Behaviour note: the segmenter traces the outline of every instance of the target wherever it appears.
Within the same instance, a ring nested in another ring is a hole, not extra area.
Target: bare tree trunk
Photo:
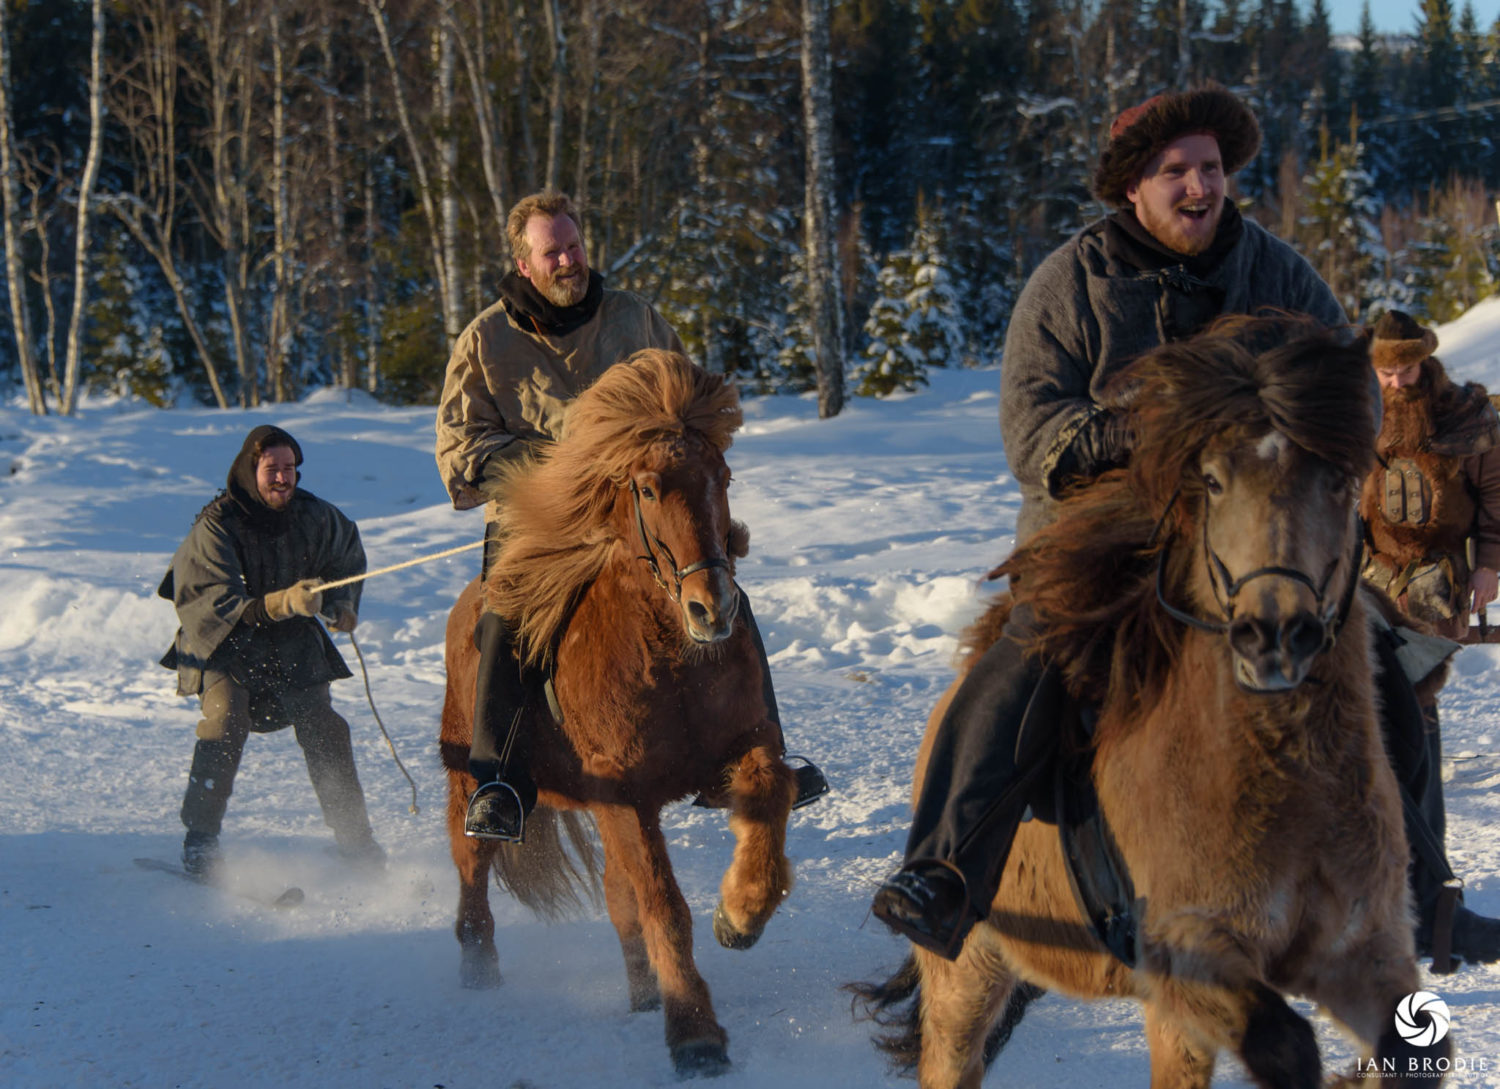
[[[489,8],[489,0],[476,0],[474,7],[474,24],[472,37],[461,33],[455,34],[469,84],[480,141],[482,166],[499,238],[505,238],[507,210],[504,187],[505,171],[503,137],[495,113],[493,97],[487,85],[488,59],[488,36],[485,15]]]
[[[462,292],[459,274],[458,239],[459,204],[457,190],[458,145],[453,120],[455,74],[453,0],[444,0],[443,9],[436,28],[438,64],[436,88],[437,96],[437,112],[441,122],[438,152],[440,172],[443,258],[448,274],[443,286],[445,293],[443,304],[445,331],[451,349],[462,332]]]
[[[588,176],[591,163],[591,151],[594,143],[590,130],[591,116],[599,82],[598,61],[601,43],[601,24],[597,0],[584,0],[582,13],[585,50],[582,85],[583,93],[577,124],[575,179],[571,195],[581,208],[588,208]]]
[[[46,415],[47,408],[36,364],[25,297],[25,277],[22,269],[18,223],[20,212],[16,176],[17,165],[15,155],[11,100],[11,73],[6,4],[0,1],[0,197],[3,201],[3,226],[6,272],[14,338],[30,411],[37,415]]]
[[[323,93],[323,119],[328,187],[328,207],[335,274],[332,279],[333,303],[336,314],[345,315],[348,305],[345,271],[348,263],[348,243],[345,220],[344,172],[340,153],[339,124],[339,105],[333,60],[333,14],[326,6],[322,11],[318,30],[319,70]],[[338,353],[335,384],[343,389],[353,389],[357,383],[356,358],[348,336],[340,334],[338,338]]]
[[[104,17],[102,0],[92,0],[92,39],[89,96],[90,136],[83,175],[79,184],[76,226],[73,300],[66,347],[63,391],[60,410],[65,416],[71,414],[75,407],[80,363],[82,320],[87,300],[88,247],[93,193],[98,177],[103,124],[103,63]]]
[[[288,337],[287,302],[289,283],[287,253],[289,248],[285,102],[285,74],[279,0],[270,0],[268,13],[272,61],[272,121],[271,132],[272,154],[271,202],[273,211],[272,302],[266,347],[267,377],[275,402],[284,402],[293,396],[292,384],[287,374],[286,343]]]
[[[844,367],[833,243],[832,205],[833,171],[832,133],[833,121],[829,19],[829,0],[802,0],[802,92],[806,155],[805,204],[805,267],[817,380],[820,418],[831,418],[840,412],[844,403]]]
[[[28,163],[17,147],[16,154],[22,182],[29,195],[29,214],[24,218],[22,236],[28,233],[36,239],[39,252],[35,268],[30,271],[30,278],[39,286],[44,316],[42,331],[31,329],[36,371],[44,389],[44,398],[48,391],[61,406],[62,382],[57,363],[58,320],[53,285],[51,243],[52,213],[44,214],[46,181],[41,172],[40,164]]]
[[[137,191],[115,195],[107,205],[159,266],[174,296],[180,317],[203,366],[218,407],[228,408],[216,367],[187,296],[186,285],[175,263],[176,213],[179,191],[176,104],[178,96],[179,62],[173,0],[138,0],[127,14],[130,24],[140,36],[140,49],[127,49],[122,73],[112,83],[120,92],[110,111],[129,134],[139,160],[131,176]]]
[[[537,188],[536,168],[537,158],[530,121],[530,103],[528,69],[528,59],[522,30],[528,22],[523,0],[509,0],[510,24],[514,31],[510,36],[512,47],[512,68],[515,74],[515,99],[522,155],[523,187],[528,194]],[[550,0],[540,0],[546,4]]]
[[[544,188],[557,189],[561,174],[562,131],[564,99],[567,71],[567,41],[558,0],[543,0],[551,51],[551,73],[549,97],[548,145]]]
[[[390,75],[394,101],[400,126],[410,154],[418,188],[418,195],[429,234],[429,250],[438,286],[441,304],[445,308],[444,325],[451,349],[462,327],[459,314],[447,312],[451,304],[450,278],[457,272],[448,266],[441,235],[442,231],[423,148],[416,135],[394,51],[390,39],[383,0],[364,0],[373,20]]]
[[[378,195],[376,190],[374,164],[376,148],[368,150],[362,181],[364,208],[364,262],[366,389],[373,395],[377,393],[379,377],[379,340],[380,318],[378,286],[376,280],[376,228]],[[367,132],[373,132],[374,111],[370,67],[365,66],[362,83],[362,101],[364,126]]]

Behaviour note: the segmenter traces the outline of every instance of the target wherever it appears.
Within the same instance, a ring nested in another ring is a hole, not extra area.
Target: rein
[[[639,486],[632,480],[630,485],[633,499],[635,518],[644,553],[636,558],[646,562],[658,586],[667,591],[674,602],[680,603],[683,580],[693,574],[708,569],[729,567],[728,559],[722,556],[710,557],[683,568],[678,568],[674,557],[668,545],[647,529],[643,516]],[[669,586],[663,577],[662,565],[658,560],[658,552],[662,555],[666,568],[672,575],[673,585]]]
[[[1248,583],[1260,577],[1283,577],[1302,584],[1311,590],[1321,611],[1319,618],[1325,629],[1325,639],[1320,654],[1332,648],[1350,612],[1359,581],[1360,565],[1363,553],[1363,539],[1355,534],[1348,582],[1337,600],[1325,604],[1325,595],[1339,561],[1333,560],[1320,585],[1299,569],[1273,565],[1257,568],[1235,579],[1209,543],[1207,517],[1203,521],[1204,550],[1216,599],[1225,616],[1224,620],[1204,619],[1172,605],[1165,597],[1164,573],[1170,540],[1163,541],[1158,556],[1155,583],[1157,601],[1168,615],[1182,623],[1212,634],[1227,635],[1235,614],[1235,598]],[[1173,495],[1152,533],[1150,544],[1156,544],[1180,495],[1180,487]]]

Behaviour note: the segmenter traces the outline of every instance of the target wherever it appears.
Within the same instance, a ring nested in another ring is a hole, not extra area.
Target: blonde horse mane
[[[608,369],[568,407],[559,441],[507,471],[498,494],[506,540],[486,586],[488,607],[515,622],[526,662],[546,663],[580,594],[600,574],[615,538],[609,519],[619,491],[652,447],[661,445],[683,451],[694,440],[705,442],[723,455],[743,421],[737,389],[723,377],[705,372],[679,353],[647,348]],[[738,554],[744,555],[744,535],[741,531]]]

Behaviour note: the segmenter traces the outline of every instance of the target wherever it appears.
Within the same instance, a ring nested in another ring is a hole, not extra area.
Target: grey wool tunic
[[[161,664],[177,670],[180,696],[201,693],[205,669],[223,673],[253,692],[305,687],[351,676],[350,670],[317,619],[296,616],[280,621],[253,622],[243,615],[254,600],[308,578],[331,581],[363,573],[367,563],[356,525],[333,505],[299,488],[289,503],[281,532],[269,532],[246,514],[230,494],[223,494],[206,506],[177,550],[158,593],[174,602],[181,627]],[[325,613],[342,600],[357,611],[362,582],[325,592],[322,603]]]
[[[1003,349],[1000,410],[1002,438],[1010,469],[1020,485],[1022,500],[1015,541],[1020,544],[1053,519],[1059,493],[1066,482],[1058,471],[1070,447],[1101,413],[1104,389],[1130,360],[1169,340],[1169,283],[1185,273],[1180,267],[1146,271],[1113,258],[1104,244],[1105,219],[1081,230],[1043,262],[1027,282],[1013,313]],[[1223,294],[1221,313],[1255,313],[1267,307],[1305,315],[1331,326],[1345,325],[1347,318],[1333,293],[1303,257],[1253,221],[1245,220],[1239,241],[1201,282]]]

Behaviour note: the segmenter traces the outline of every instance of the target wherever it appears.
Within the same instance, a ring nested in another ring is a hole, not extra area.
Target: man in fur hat
[[[1004,345],[1000,416],[1007,459],[1023,493],[1016,542],[1023,542],[1055,517],[1055,506],[1066,489],[1129,461],[1125,406],[1107,403],[1102,392],[1123,366],[1145,351],[1192,335],[1221,314],[1253,314],[1267,307],[1308,315],[1329,326],[1344,326],[1347,318],[1330,289],[1298,253],[1241,214],[1225,196],[1227,179],[1253,159],[1261,143],[1258,122],[1241,98],[1213,83],[1189,91],[1160,94],[1121,113],[1111,124],[1093,179],[1094,194],[1115,211],[1073,235],[1035,270],[1017,301]],[[901,868],[879,887],[871,910],[893,929],[934,952],[956,958],[967,932],[985,915],[996,893],[1015,831],[1055,740],[1052,728],[1064,694],[1057,675],[1021,650],[1033,623],[1029,613],[1017,609],[1003,634],[961,684],[936,732]],[[1455,949],[1470,959],[1500,958],[1500,923],[1471,916],[1497,928],[1473,949]],[[1416,707],[1389,647],[1383,647],[1382,664]],[[1425,765],[1397,770],[1398,780],[1421,785],[1428,779]],[[1391,728],[1421,735],[1420,715]]]
[[[219,858],[218,837],[248,734],[293,727],[323,812],[343,856],[364,867],[383,868],[385,855],[373,838],[356,769],[348,724],[330,705],[329,682],[352,675],[317,618],[321,614],[335,631],[355,629],[361,583],[319,593],[316,586],[365,572],[365,557],[356,525],[333,505],[298,487],[303,456],[297,440],[278,426],[262,425],[251,430],[231,466],[225,491],[203,508],[176,554],[157,593],[174,602],[181,626],[162,664],[177,671],[179,695],[199,695],[203,713],[180,817],[187,830],[181,857],[186,871],[207,877]]]
[[[523,198],[508,213],[507,236],[516,268],[500,281],[501,299],[478,316],[460,336],[449,361],[436,421],[436,462],[457,510],[486,505],[486,542],[481,577],[486,577],[501,545],[496,489],[509,464],[559,437],[567,404],[612,365],[643,348],[685,352],[677,333],[653,307],[633,293],[605,288],[602,276],[589,268],[577,211],[567,194],[546,190]],[[519,711],[539,679],[522,677],[509,622],[486,608],[475,634],[480,657],[468,770],[477,782],[465,818],[466,835],[520,842],[537,791],[529,770],[529,740],[519,729]],[[769,664],[744,592],[738,605],[760,654],[767,714],[779,724]],[[820,771],[805,760],[796,770],[799,807],[814,800],[829,789]]]
[[[1469,634],[1469,613],[1479,613],[1496,598],[1500,548],[1500,422],[1483,386],[1454,384],[1435,355],[1437,336],[1404,313],[1393,309],[1382,316],[1373,328],[1372,362],[1382,390],[1384,413],[1377,449],[1382,461],[1363,486],[1359,510],[1367,528],[1369,561],[1364,576],[1396,600],[1406,613],[1433,626],[1443,636],[1461,640]],[[1467,546],[1472,541],[1475,559],[1471,569]]]

